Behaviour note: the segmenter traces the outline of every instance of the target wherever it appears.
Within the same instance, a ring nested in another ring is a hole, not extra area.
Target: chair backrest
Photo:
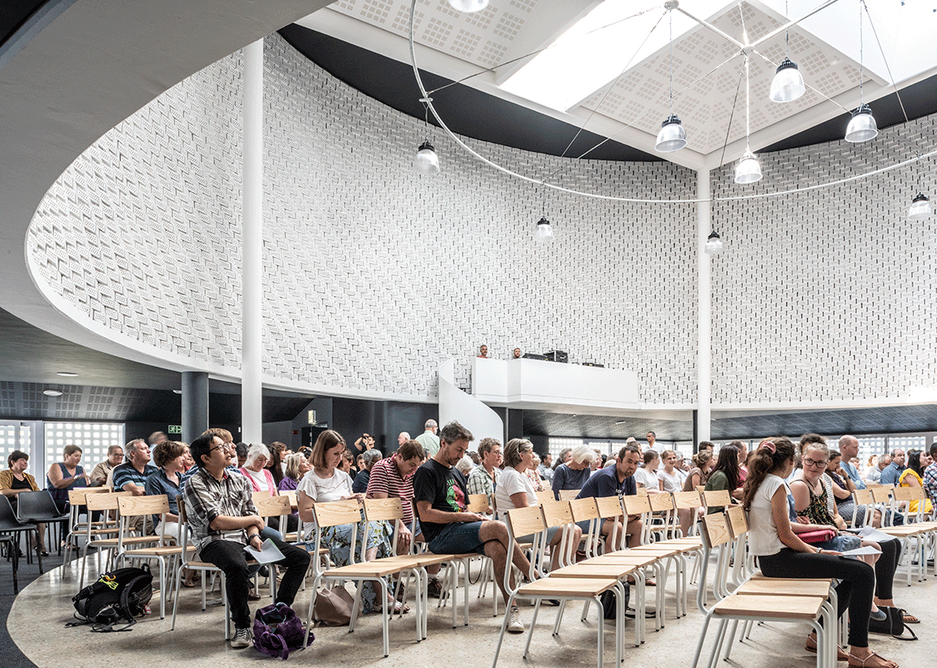
[[[900,487],[896,487],[893,491],[893,499],[898,502],[904,502],[914,500],[917,498],[914,494],[914,490],[921,489],[923,492],[922,488]]]
[[[741,506],[736,505],[726,508],[727,523],[732,539],[738,539],[748,531],[748,525],[746,513]]]
[[[24,521],[34,517],[60,516],[60,513],[48,491],[44,490],[38,491],[25,491],[18,494],[17,501],[16,515]]]
[[[703,490],[702,495],[704,504],[707,508],[718,507],[727,507],[731,505],[731,493],[727,490]]]
[[[104,494],[86,495],[86,504],[89,511],[106,510],[118,510],[118,499],[124,497],[132,495],[131,492],[122,491]]]
[[[341,501],[314,503],[312,507],[316,526],[321,528],[345,524],[357,524],[361,519],[361,512],[357,500],[351,499]]]
[[[269,498],[272,496],[268,491],[252,491],[251,493],[253,504],[254,502],[255,507],[259,507],[258,504],[263,502],[264,497]]]
[[[598,511],[594,497],[586,497],[579,499],[575,499],[568,501],[574,522],[589,521],[599,518]]]
[[[8,497],[4,495],[0,495],[0,531],[9,531],[21,529],[24,525],[19,521]]]
[[[544,490],[535,492],[539,503],[543,503],[547,501],[554,501],[555,499],[554,493],[550,490]]]
[[[611,519],[623,515],[622,506],[618,496],[610,496],[606,497],[596,497],[595,500],[598,512],[600,518],[605,519]]]
[[[701,532],[704,543],[710,549],[714,548],[727,543],[732,540],[732,538],[726,517],[723,513],[714,513],[703,517],[703,531]]]
[[[71,507],[84,505],[85,503],[86,496],[90,494],[103,493],[110,493],[111,489],[105,486],[98,486],[100,487],[80,488],[68,490],[68,501]]]
[[[489,502],[489,498],[487,494],[469,494],[466,510],[468,512],[483,514],[490,514],[491,510]]]
[[[684,492],[680,491],[673,494],[674,504],[677,509],[696,509],[700,507],[701,502],[699,493],[694,491]]]
[[[264,518],[279,517],[291,514],[291,506],[288,497],[284,496],[271,496],[263,492],[254,492],[253,501],[259,516]],[[283,530],[285,533],[285,526]]]
[[[546,524],[548,528],[570,524],[574,521],[569,501],[561,501],[549,500],[541,504]]]
[[[401,499],[397,497],[389,497],[381,499],[365,499],[363,503],[365,517],[369,522],[374,521],[384,521],[403,520],[404,515],[403,512]]]
[[[161,515],[169,512],[168,498],[164,493],[163,495],[129,496],[119,496],[117,499],[117,506],[122,518],[129,518],[144,515]]]
[[[870,489],[856,489],[853,493],[855,505],[858,506],[871,504],[874,500]]]
[[[572,500],[576,498],[579,494],[581,490],[577,489],[573,490],[559,490],[559,500]]]
[[[296,508],[298,504],[297,503],[297,495],[296,490],[286,490],[278,492],[280,496],[286,496],[289,500],[291,508]]]
[[[889,497],[895,488],[888,486],[882,486],[870,488],[873,498],[876,503],[889,503]]]
[[[673,499],[670,493],[659,493],[657,494],[652,494],[648,496],[650,502],[651,510],[654,512],[668,512],[674,510],[674,504]]]
[[[625,510],[628,515],[643,515],[651,512],[650,498],[646,495],[626,495],[622,497]]]
[[[512,553],[516,545],[516,539],[521,536],[534,535],[532,550],[533,558],[529,560],[531,565],[527,577],[533,581],[538,576],[534,565],[541,562],[544,548],[546,525],[542,508],[538,506],[529,506],[522,508],[517,508],[504,512],[504,520],[507,526],[509,538],[508,554]],[[504,575],[504,591],[514,592],[522,583],[522,578],[514,578],[516,582],[515,587],[511,586],[511,574],[512,568],[506,568]]]

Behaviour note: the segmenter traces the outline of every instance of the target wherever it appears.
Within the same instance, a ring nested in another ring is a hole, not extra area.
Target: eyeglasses
[[[816,468],[826,468],[828,461],[818,461],[810,459],[803,459],[802,461],[804,466],[806,467],[808,466]]]
[[[207,454],[210,455],[212,451],[217,450],[229,450],[235,448],[234,444],[225,443],[220,446],[215,446],[209,449]]]

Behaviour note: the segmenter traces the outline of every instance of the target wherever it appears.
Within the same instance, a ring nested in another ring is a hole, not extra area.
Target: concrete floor
[[[183,665],[187,666],[252,665],[267,658],[251,648],[233,651],[223,640],[222,608],[216,605],[201,613],[198,589],[183,590],[176,631],[170,632],[170,611],[162,621],[158,616],[158,593],[151,604],[154,613],[141,619],[128,633],[93,634],[88,627],[65,628],[73,610],[70,598],[78,589],[77,561],[41,576],[19,594],[8,617],[9,632],[16,644],[39,668],[86,667],[125,665]],[[450,609],[437,609],[432,598],[427,639],[416,643],[413,612],[391,622],[390,657],[382,658],[380,615],[369,615],[360,620],[353,635],[347,627],[315,628],[316,640],[308,650],[290,655],[290,662],[323,666],[392,668],[436,665],[452,659],[460,668],[491,665],[502,618],[492,616],[491,597],[479,601],[474,586],[470,596],[470,625],[452,629]],[[506,635],[498,666],[534,668],[596,665],[595,614],[585,625],[579,621],[579,608],[567,610],[559,637],[550,637],[556,608],[543,607],[534,635],[529,659],[521,658],[526,635]],[[688,616],[673,620],[673,595],[668,597],[666,626],[656,634],[649,619],[647,642],[640,648],[633,647],[633,621],[627,624],[625,663],[646,668],[670,668],[690,666],[703,621],[692,599]],[[883,636],[871,635],[871,648],[907,668],[936,665],[937,641],[931,631],[937,611],[935,577],[907,588],[900,568],[895,599],[923,621],[913,628],[921,638],[916,642],[904,642]],[[755,629],[750,641],[734,644],[731,663],[748,668],[815,666],[815,656],[803,649],[807,626],[771,624]],[[614,666],[613,627],[606,623],[606,666]],[[308,592],[300,592],[294,607],[304,617],[308,603]],[[531,620],[532,607],[520,608],[525,624]],[[251,606],[269,604],[269,597]]]

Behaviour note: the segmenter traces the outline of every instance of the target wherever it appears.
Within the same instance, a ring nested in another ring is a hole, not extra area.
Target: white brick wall
[[[937,247],[937,218],[909,222],[906,214],[912,198],[922,186],[934,200],[937,190],[937,172],[933,158],[916,167],[897,170],[833,188],[779,198],[720,203],[713,205],[714,226],[726,241],[728,249],[713,261],[713,402],[766,402],[867,400],[908,396],[911,386],[937,387],[937,330],[932,323],[937,303],[937,280],[934,270]],[[734,164],[713,174],[714,196],[727,196],[745,192],[770,192],[848,177],[911,158],[917,141],[931,151],[937,143],[937,116],[882,131],[873,142],[855,145],[840,141],[760,156],[764,179],[754,186],[740,187],[733,183]]]
[[[409,166],[423,135],[422,123],[384,106],[331,78],[273,35],[266,49],[265,371],[281,378],[350,390],[389,392],[401,395],[434,395],[436,365],[445,358],[457,356],[457,382],[468,385],[469,358],[483,341],[496,357],[506,357],[515,345],[538,352],[559,346],[575,361],[594,361],[637,371],[642,402],[685,403],[695,400],[695,210],[693,206],[631,205],[548,194],[546,208],[559,240],[546,248],[531,241],[542,198],[533,186],[508,178],[466,156],[437,130],[432,136],[445,171],[434,179],[418,176]],[[239,368],[240,57],[234,54],[179,84],[100,139],[65,172],[43,200],[30,229],[28,249],[50,291],[83,310],[88,317],[159,349]],[[695,174],[664,163],[574,162],[472,141],[495,160],[540,177],[564,165],[561,182],[586,189],[639,197],[694,196]],[[445,114],[444,94],[436,100]]]

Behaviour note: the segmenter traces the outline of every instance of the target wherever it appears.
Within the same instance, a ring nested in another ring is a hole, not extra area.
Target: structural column
[[[182,440],[186,443],[190,443],[209,427],[209,385],[208,372],[183,372],[181,385],[182,393]]]
[[[242,291],[242,390],[241,439],[248,443],[260,442],[262,438],[262,256],[263,168],[263,39],[246,46],[243,50],[244,81],[243,132]]]
[[[712,230],[710,194],[710,172],[704,169],[698,170],[697,198],[708,200],[697,203],[698,219],[698,253],[698,347],[697,370],[698,380],[696,421],[695,430],[698,441],[710,440],[711,403],[711,256],[704,251],[708,236]]]

